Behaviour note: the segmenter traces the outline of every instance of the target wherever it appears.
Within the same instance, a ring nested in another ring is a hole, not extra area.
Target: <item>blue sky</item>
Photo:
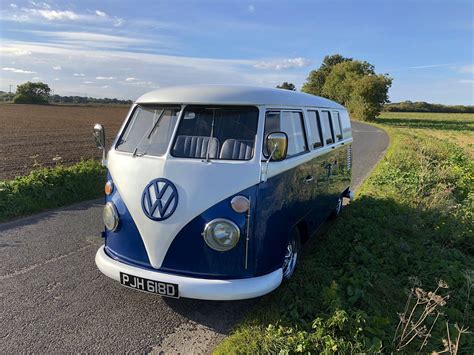
[[[46,82],[59,94],[103,97],[134,98],[151,89],[173,85],[202,83],[243,84],[273,87],[283,81],[289,81],[301,87],[311,69],[318,68],[324,55],[337,53],[374,63],[377,72],[388,73],[395,79],[389,94],[391,101],[414,100],[450,104],[474,104],[474,2],[465,0],[427,1],[344,1],[340,0],[314,1],[107,1],[28,1],[2,0],[0,18],[0,90],[8,91],[9,87],[29,80]]]

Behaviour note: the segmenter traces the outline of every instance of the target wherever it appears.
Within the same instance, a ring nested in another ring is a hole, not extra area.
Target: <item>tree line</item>
[[[0,92],[0,101],[6,102],[11,101],[17,104],[125,104],[129,105],[134,101],[130,100],[123,100],[115,98],[97,98],[81,96],[71,96],[51,95],[51,90],[48,84],[41,82],[27,82],[17,86],[16,93],[14,94],[10,93]]]
[[[447,113],[474,113],[474,106],[454,105],[449,105],[435,104],[424,102],[419,102],[406,101],[398,103],[388,103],[384,105],[383,110],[393,112],[424,112]]]

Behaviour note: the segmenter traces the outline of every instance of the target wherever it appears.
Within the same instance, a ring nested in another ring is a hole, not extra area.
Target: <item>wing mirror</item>
[[[97,124],[94,125],[93,132],[93,136],[94,136],[97,148],[101,149],[103,153],[102,163],[105,167],[106,161],[105,138],[105,130],[103,126],[103,125],[97,123]]]
[[[98,123],[94,125],[93,132],[93,136],[94,136],[97,148],[102,149],[100,150],[105,150],[105,131],[104,127],[100,124],[98,124]]]
[[[266,146],[267,150],[270,154],[268,161],[280,161],[285,159],[287,155],[288,143],[288,137],[286,133],[282,132],[273,132],[267,135],[266,142]]]

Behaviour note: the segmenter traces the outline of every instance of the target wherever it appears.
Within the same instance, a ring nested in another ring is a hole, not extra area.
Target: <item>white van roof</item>
[[[280,89],[260,87],[229,85],[191,85],[185,86],[168,87],[149,92],[136,99],[136,103],[143,104],[168,103],[199,104],[246,105],[265,105],[288,106],[312,106],[339,109],[345,109],[343,106],[333,101],[317,96],[304,93]]]

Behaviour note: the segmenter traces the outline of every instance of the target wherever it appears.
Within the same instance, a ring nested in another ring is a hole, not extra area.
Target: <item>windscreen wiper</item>
[[[165,110],[166,109],[163,109],[160,114],[155,123],[149,132],[141,138],[139,142],[135,148],[132,156],[134,157],[138,156],[142,156],[147,153],[144,151],[143,153],[137,154],[138,148],[145,137],[147,137],[147,139],[150,139],[151,136],[155,130],[158,126],[164,114]],[[156,115],[156,110],[155,113]]]

